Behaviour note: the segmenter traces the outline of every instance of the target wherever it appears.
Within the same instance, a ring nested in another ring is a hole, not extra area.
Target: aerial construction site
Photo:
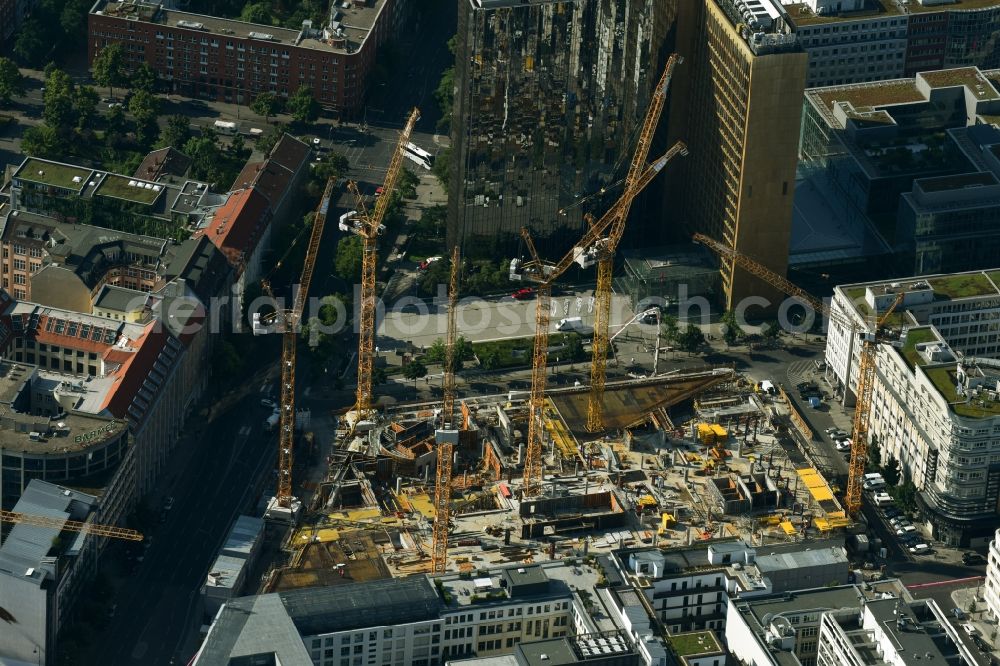
[[[353,408],[335,415],[337,425],[320,480],[305,503],[292,495],[293,457],[298,448],[295,418],[295,323],[299,321],[329,200],[329,187],[320,206],[295,305],[272,318],[283,333],[278,483],[264,515],[281,526],[281,553],[263,577],[263,591],[363,581],[422,573],[468,572],[497,563],[523,563],[644,544],[685,545],[717,537],[738,536],[757,544],[796,540],[850,530],[855,507],[843,507],[810,458],[804,422],[779,386],[751,381],[731,367],[702,367],[607,383],[612,260],[633,200],[672,159],[688,154],[681,141],[656,160],[647,161],[652,137],[678,57],[671,57],[656,88],[620,197],[560,261],[547,261],[538,255],[529,229],[521,230],[529,258],[511,262],[510,279],[532,284],[537,295],[530,390],[478,396],[456,394],[456,314],[462,261],[457,247],[452,251],[442,401],[378,406],[373,391],[377,242],[388,196],[381,196],[370,213],[356,187],[357,209],[341,218],[340,230],[361,236],[363,248],[357,393]],[[587,341],[592,353],[589,384],[554,388],[546,387],[552,285],[573,264],[597,268],[595,325]],[[698,238],[705,246],[785,290],[791,289],[781,279],[707,238]],[[382,191],[392,192],[418,111],[414,110],[402,131]]]

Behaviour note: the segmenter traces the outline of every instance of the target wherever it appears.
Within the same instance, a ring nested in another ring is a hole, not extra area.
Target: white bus
[[[411,142],[409,142],[405,145],[405,149],[410,152],[421,158],[428,163],[432,165],[434,160],[433,155],[417,146]]]
[[[418,155],[413,153],[408,150],[404,150],[404,156],[412,161],[426,170],[430,170],[431,166],[429,162],[423,158]]]
[[[237,123],[218,120],[214,124],[214,130],[220,134],[235,136],[238,132],[238,127]]]

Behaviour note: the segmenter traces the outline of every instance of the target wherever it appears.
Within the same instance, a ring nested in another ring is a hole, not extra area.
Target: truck
[[[588,336],[592,335],[594,331],[593,327],[585,324],[581,317],[562,318],[557,324],[556,329],[561,332],[567,332],[576,333],[582,336]]]
[[[266,432],[272,432],[277,426],[280,420],[280,414],[276,411],[269,416],[264,423],[264,427]]]
[[[214,130],[220,134],[234,136],[238,133],[238,126],[236,122],[218,120],[214,122]]]

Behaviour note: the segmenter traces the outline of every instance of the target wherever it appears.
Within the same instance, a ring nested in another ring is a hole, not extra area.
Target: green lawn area
[[[703,631],[669,636],[669,640],[675,652],[681,657],[691,656],[704,653],[719,652],[721,648],[713,633],[709,631]]]
[[[130,186],[128,182],[137,182],[137,185],[141,185],[142,181],[138,181],[115,174],[109,174],[98,188],[97,194],[135,202],[148,205],[153,203],[162,193],[162,185],[156,185],[160,190],[150,189],[139,186]]]
[[[490,342],[472,343],[472,349],[479,360],[481,366],[487,369],[497,369],[530,365],[533,352],[534,340],[533,336],[524,338],[514,338]],[[549,336],[549,360],[553,361],[558,357],[562,361],[567,361],[564,345],[570,342],[570,338],[579,338],[575,333],[565,334],[556,333]],[[588,351],[571,360],[579,361],[589,357]],[[492,358],[495,353],[495,361],[487,361],[486,359]],[[578,350],[583,351],[583,346],[579,345]]]
[[[940,277],[927,280],[937,295],[953,299],[977,296],[982,296],[1000,293],[996,287],[991,283],[983,273],[971,273]]]
[[[958,415],[973,418],[985,418],[1000,415],[1000,401],[992,401],[987,398],[985,401],[975,398],[968,402],[958,402],[962,399],[956,394],[955,370],[954,366],[947,366],[924,370],[940,393],[951,405],[952,410]]]
[[[81,190],[86,184],[92,172],[91,170],[32,158],[26,161],[23,167],[17,172],[17,176],[24,180],[76,191]],[[73,177],[79,177],[80,182],[74,182]]]
[[[919,344],[933,341],[937,339],[931,327],[910,328],[907,332],[905,344],[901,351],[908,364],[911,369],[918,365],[923,365],[923,360],[915,348]]]

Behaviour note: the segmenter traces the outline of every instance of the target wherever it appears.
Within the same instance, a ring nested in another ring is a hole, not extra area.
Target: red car
[[[523,300],[532,298],[535,294],[534,289],[526,287],[518,290],[513,293],[512,296],[515,300]]]

